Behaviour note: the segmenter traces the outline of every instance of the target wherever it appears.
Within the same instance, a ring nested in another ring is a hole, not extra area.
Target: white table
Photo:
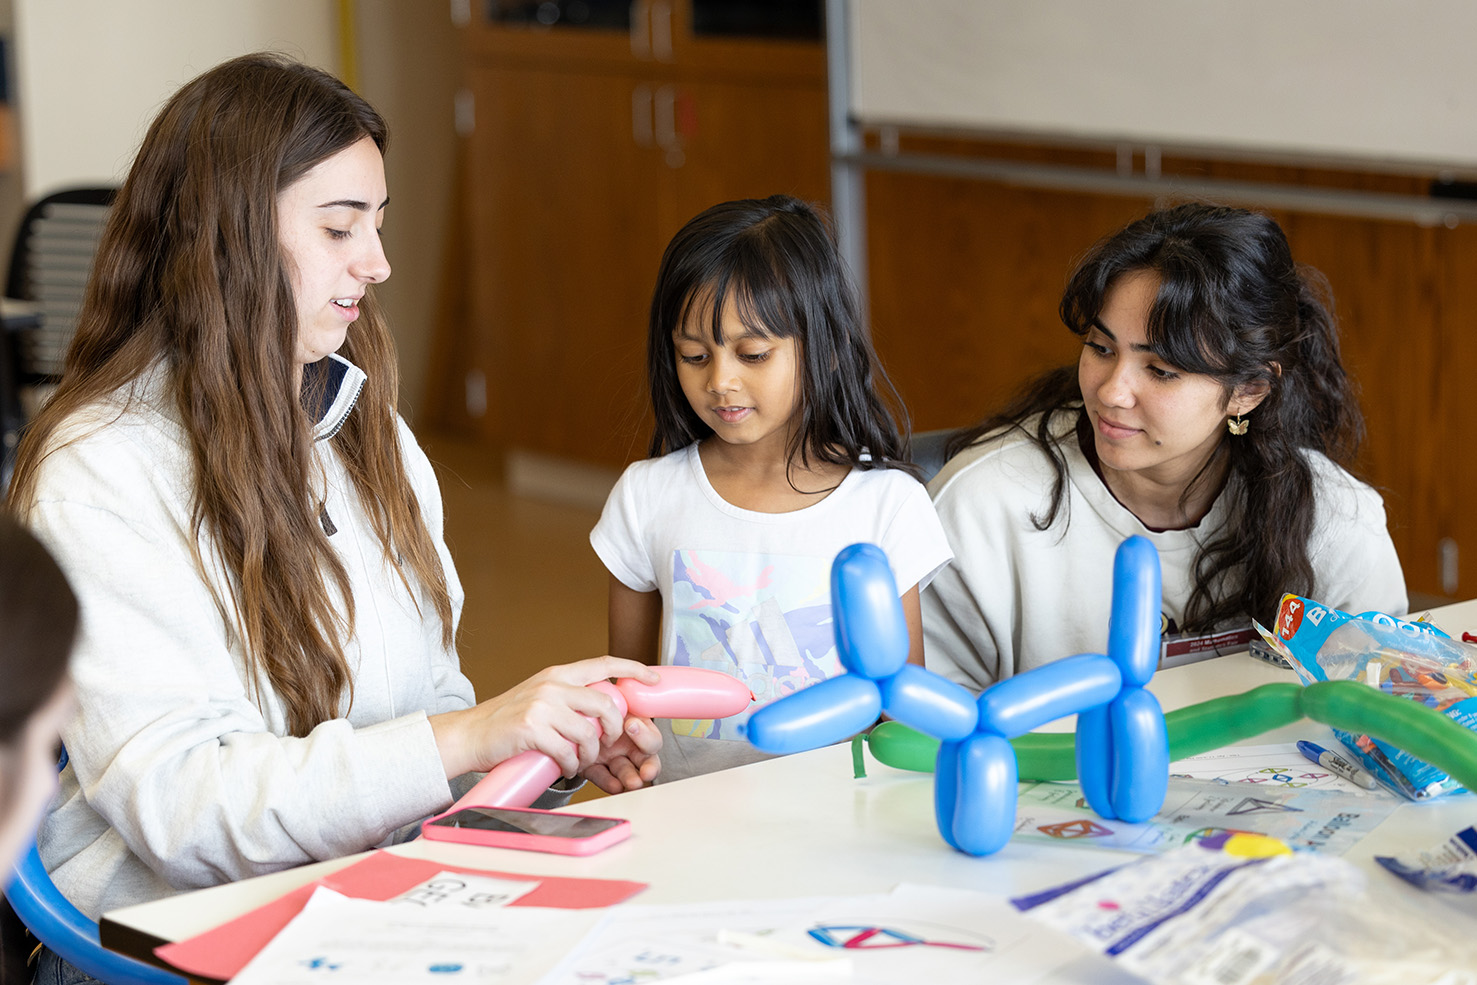
[[[854,780],[850,746],[843,744],[574,806],[571,811],[626,817],[633,825],[632,838],[589,859],[418,840],[389,849],[399,854],[516,873],[638,880],[650,885],[635,901],[653,903],[884,892],[900,882],[936,884],[1010,895],[1039,890],[1129,861],[1140,856],[1089,847],[1012,843],[994,856],[973,859],[944,844],[934,824],[932,775],[898,771],[867,757],[867,777]],[[147,957],[152,945],[191,937],[358,859],[354,856],[112,911],[102,921],[103,943],[137,957]],[[1431,846],[1477,820],[1477,797],[1461,795],[1426,804],[1405,804],[1346,854],[1393,894],[1416,892],[1378,868],[1372,857]],[[1166,711],[1273,682],[1297,680],[1292,674],[1240,653],[1159,672],[1150,685]],[[1328,728],[1305,720],[1247,741],[1256,744],[1310,739],[1332,743]],[[1477,627],[1477,600],[1439,610],[1432,618],[1453,635]],[[1098,981],[1102,970],[1085,967],[1054,981]]]

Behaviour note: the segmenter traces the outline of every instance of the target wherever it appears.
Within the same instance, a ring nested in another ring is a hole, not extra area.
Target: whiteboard
[[[848,8],[849,106],[853,120],[862,124],[951,129],[1229,150],[1295,157],[1339,158],[1469,169],[1477,166],[1477,3],[1472,0],[851,0]]]

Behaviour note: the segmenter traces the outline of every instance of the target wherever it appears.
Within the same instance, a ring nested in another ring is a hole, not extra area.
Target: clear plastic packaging
[[[1468,729],[1477,731],[1477,647],[1452,639],[1432,624],[1407,622],[1376,611],[1352,615],[1299,596],[1286,595],[1281,604],[1275,633],[1260,627],[1264,640],[1287,658],[1304,684],[1333,680],[1355,680],[1438,710]],[[1350,756],[1392,790],[1410,800],[1423,800],[1464,789],[1444,772],[1377,738],[1333,729]]]
[[[1093,879],[1012,901],[1021,910],[1114,959],[1124,969],[1158,985],[1477,985],[1477,921],[1424,895],[1407,891],[1392,900],[1392,886],[1371,887],[1363,870],[1341,858],[1308,852],[1263,854],[1267,849],[1237,850],[1234,835],[1216,847],[1212,839],[1125,866]]]

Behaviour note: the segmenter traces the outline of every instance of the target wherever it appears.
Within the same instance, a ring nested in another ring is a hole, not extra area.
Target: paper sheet
[[[1294,744],[1272,744],[1268,745],[1229,746],[1172,763],[1169,768],[1172,776],[1254,785],[1277,789],[1309,789],[1334,790],[1374,797],[1395,799],[1395,795],[1383,790],[1369,791],[1307,760]],[[1335,742],[1333,751],[1340,752]]]
[[[399,899],[379,901],[349,898],[324,887],[317,887],[300,913],[231,980],[238,985],[309,985],[334,981],[364,985],[412,985],[419,982],[468,982],[522,985],[541,976],[600,919],[599,911],[504,906],[494,901],[506,891],[494,881],[446,873]]]
[[[1136,824],[1102,818],[1089,808],[1079,786],[1067,783],[1037,783],[1021,787],[1014,838],[1057,845],[1078,843],[1090,846],[1148,853],[1163,852],[1224,831],[1254,832],[1278,838],[1294,847],[1341,855],[1400,806],[1396,798],[1280,784],[1273,787],[1199,779],[1171,778],[1163,809],[1147,822]]]
[[[686,985],[747,981],[798,982],[835,980],[849,966],[848,982],[894,985],[899,982],[926,982],[930,985],[991,981],[1027,983],[1086,955],[1084,948],[1056,932],[1021,917],[1005,900],[969,890],[904,884],[891,893],[850,897],[741,901],[663,906],[627,905],[612,908],[605,922],[540,985],[618,985],[671,980]]]
[[[382,901],[400,895],[445,871],[475,875],[529,886],[527,892],[510,901],[511,907],[549,907],[569,909],[602,908],[625,900],[644,888],[646,884],[628,881],[527,875],[495,872],[407,857],[379,850],[348,866],[199,935],[155,949],[155,954],[176,968],[196,978],[232,979],[301,909],[318,884],[351,897]]]

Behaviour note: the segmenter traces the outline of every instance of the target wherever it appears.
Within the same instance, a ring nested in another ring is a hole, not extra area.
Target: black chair
[[[0,472],[0,498],[8,486],[16,444],[25,419],[21,397],[23,388],[52,385],[61,374],[66,350],[71,340],[103,226],[117,190],[111,188],[91,187],[60,190],[32,204],[20,222],[12,250],[4,297],[29,303],[20,310],[8,303],[3,313],[4,331],[0,335]]]
[[[50,194],[31,206],[21,221],[11,256],[5,296],[35,303],[41,317],[41,327],[27,335],[21,348],[22,373],[53,379],[59,376],[66,349],[70,342],[102,229],[117,190],[97,187],[68,189]]]
[[[18,341],[21,332],[39,327],[39,316],[12,310],[8,300],[0,310],[0,500],[8,487],[15,451],[25,419],[21,396],[23,382]]]
[[[954,428],[915,432],[911,437],[911,461],[922,470],[922,481],[927,482],[937,474],[948,459],[945,450],[946,445],[961,429]]]

